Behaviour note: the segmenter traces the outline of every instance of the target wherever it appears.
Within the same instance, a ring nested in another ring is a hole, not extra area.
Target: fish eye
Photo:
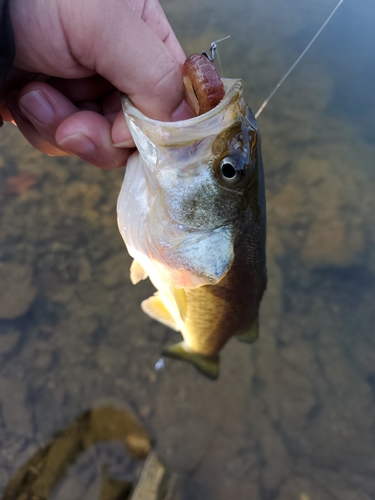
[[[243,163],[237,162],[234,158],[230,157],[226,157],[219,162],[217,174],[222,183],[227,186],[236,186],[243,178],[245,173]]]

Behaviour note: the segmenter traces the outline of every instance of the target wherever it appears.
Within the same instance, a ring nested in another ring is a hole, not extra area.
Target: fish
[[[137,150],[129,159],[117,204],[118,226],[129,253],[134,258],[130,271],[130,277],[133,284],[149,277],[157,292],[141,304],[143,311],[156,320],[181,333],[183,341],[163,349],[162,355],[191,362],[200,373],[213,380],[219,376],[219,353],[232,336],[250,344],[258,338],[259,324],[259,308],[267,283],[265,246],[266,242],[266,212],[264,178],[259,129],[253,113],[244,100],[242,79],[223,79],[224,96],[213,109],[186,120],[174,122],[162,122],[151,119],[140,112],[125,94],[122,98],[123,111]]]

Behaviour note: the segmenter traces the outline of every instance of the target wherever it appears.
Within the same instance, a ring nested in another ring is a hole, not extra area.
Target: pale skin
[[[92,164],[105,169],[124,166],[134,150],[134,145],[120,107],[120,91],[126,93],[137,107],[149,117],[165,121],[184,119],[191,115],[183,99],[183,83],[181,69],[185,56],[161,7],[157,0],[10,0],[11,18],[15,36],[16,56],[13,67],[3,89],[0,110],[4,120],[15,122],[21,132],[35,148],[50,155],[77,155]]]

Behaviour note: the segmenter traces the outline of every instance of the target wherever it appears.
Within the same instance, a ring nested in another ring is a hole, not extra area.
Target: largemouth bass
[[[131,279],[134,284],[148,276],[157,290],[155,294],[141,304],[143,310],[153,318],[180,332],[184,341],[163,350],[164,355],[189,361],[206,376],[215,379],[219,372],[219,352],[233,335],[246,342],[253,342],[258,337],[258,310],[266,285],[265,237],[266,229],[265,193],[259,131],[254,115],[243,99],[243,84],[241,80],[223,79],[225,96],[217,106],[201,115],[184,121],[166,123],[150,119],[135,108],[125,95],[122,100],[124,114],[138,150],[129,160],[118,202],[118,224],[129,253],[134,259],[131,269]]]

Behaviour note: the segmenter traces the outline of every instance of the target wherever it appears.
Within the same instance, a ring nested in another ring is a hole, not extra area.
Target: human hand
[[[16,58],[3,90],[7,99],[0,112],[5,121],[15,121],[21,132],[36,149],[51,155],[74,154],[101,168],[114,168],[125,165],[134,145],[121,110],[119,91],[126,93],[138,108],[149,117],[161,120],[182,119],[189,115],[183,100],[183,85],[181,69],[185,56],[157,0],[45,0],[11,0],[10,5],[16,48]]]

